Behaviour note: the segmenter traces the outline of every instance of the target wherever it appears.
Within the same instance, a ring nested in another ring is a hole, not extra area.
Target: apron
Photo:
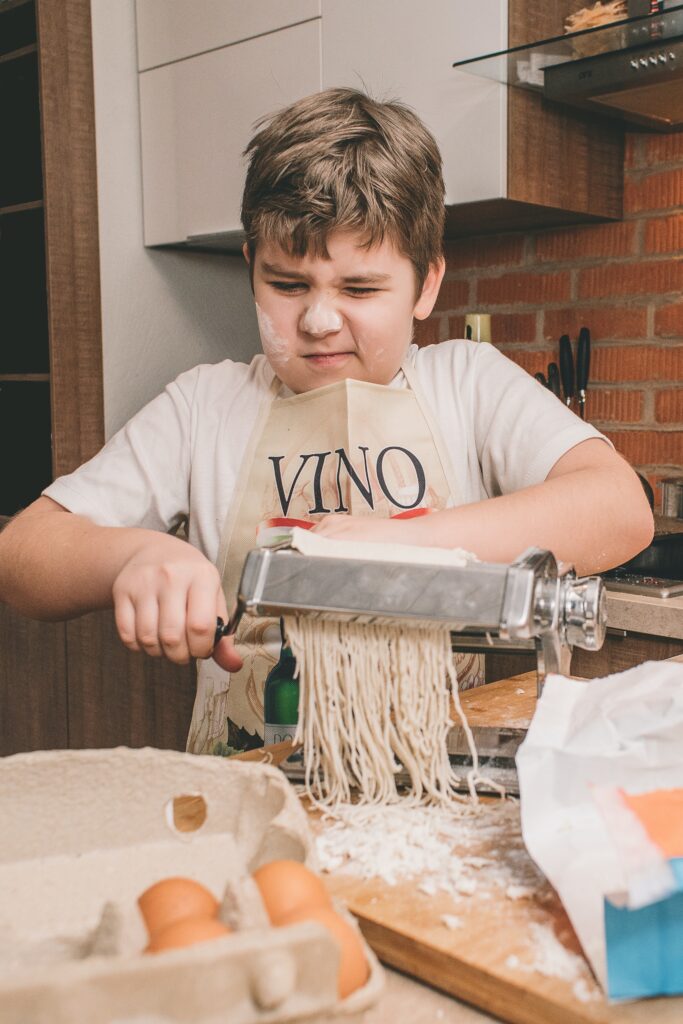
[[[229,607],[235,599],[245,558],[263,533],[291,518],[314,523],[332,512],[389,517],[419,509],[441,510],[458,504],[454,471],[438,427],[419,388],[414,369],[406,364],[402,368],[409,387],[397,389],[350,379],[290,397],[281,397],[282,384],[276,377],[264,399],[244,457],[241,484],[223,525],[218,566]],[[263,745],[263,693],[265,677],[281,655],[280,620],[244,617],[237,630],[234,643],[245,663],[240,671],[230,675],[209,659],[198,663],[197,691],[187,749],[195,753],[227,754]],[[456,653],[455,658],[460,690],[484,683],[483,655]]]

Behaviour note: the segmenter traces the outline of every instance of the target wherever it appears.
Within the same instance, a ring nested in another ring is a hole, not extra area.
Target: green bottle
[[[296,662],[290,647],[286,643],[283,632],[283,640],[280,659],[267,675],[264,688],[264,744],[268,745],[286,740],[293,740],[298,719],[299,683],[295,677],[297,669]]]

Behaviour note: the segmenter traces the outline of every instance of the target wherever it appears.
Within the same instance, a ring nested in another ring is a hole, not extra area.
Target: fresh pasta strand
[[[449,762],[446,738],[451,726],[450,711],[451,699],[466,737],[473,764],[466,777],[471,802],[478,803],[476,783],[483,782],[505,795],[502,788],[481,776],[473,737],[460,703],[448,629],[437,625],[414,626],[363,624],[300,616],[285,618],[285,632],[298,666],[300,690],[298,724],[294,742],[302,744],[305,774],[304,787],[311,802],[327,811],[352,800],[352,793],[360,803],[375,805],[401,802],[415,804],[445,804],[468,799],[457,792],[459,779]],[[402,767],[411,779],[406,794],[399,794],[395,778]]]

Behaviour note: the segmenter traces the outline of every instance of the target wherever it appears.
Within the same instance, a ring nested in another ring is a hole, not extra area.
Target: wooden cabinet
[[[521,227],[620,217],[622,208],[623,128],[616,123],[543,102],[542,97],[452,68],[456,60],[501,49],[561,29],[561,14],[525,0],[486,0],[476,5],[437,0],[426,6],[406,0],[320,0],[320,18],[307,11],[310,20],[282,29],[273,17],[268,34],[245,40],[244,32],[255,32],[254,5],[233,0],[218,17],[215,3],[166,5],[160,0],[137,0],[140,61],[140,87],[146,244],[236,250],[241,243],[239,203],[244,174],[241,156],[256,119],[307,93],[336,85],[365,89],[378,98],[401,98],[418,112],[434,133],[443,154],[448,207],[447,231],[450,236]],[[171,62],[161,67],[149,64],[151,51]],[[280,21],[287,20],[288,3],[282,5]],[[265,3],[258,16],[266,17],[271,6]],[[189,56],[200,45],[210,52]],[[188,42],[182,48],[183,24]]]
[[[0,269],[0,425],[4,441],[0,449],[0,514],[9,515],[34,500],[52,477],[68,471],[93,454],[103,441],[101,357],[94,124],[90,67],[89,6],[84,0],[58,4],[37,0],[9,0],[0,7],[0,92],[3,97],[0,114],[3,157],[0,166]]]
[[[90,0],[6,0],[0,6],[0,316],[0,530],[14,512],[34,500],[53,477],[70,471],[95,453],[104,441],[97,191],[91,43]],[[194,692],[193,668],[181,668],[126,652],[116,637],[111,611],[64,623],[37,623],[0,605],[0,755],[32,749],[72,746],[151,745],[184,748]]]
[[[609,630],[601,651],[591,652],[575,649],[572,655],[571,670],[574,675],[587,678],[601,677],[626,670],[646,661],[658,661],[667,659],[683,654],[683,641],[679,639],[638,633],[629,631]]]

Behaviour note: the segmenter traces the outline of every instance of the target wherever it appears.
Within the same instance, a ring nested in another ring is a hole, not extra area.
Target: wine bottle
[[[294,739],[298,718],[299,686],[296,661],[290,647],[287,644],[281,624],[282,646],[279,660],[266,677],[264,688],[264,741],[265,745],[281,742]]]

